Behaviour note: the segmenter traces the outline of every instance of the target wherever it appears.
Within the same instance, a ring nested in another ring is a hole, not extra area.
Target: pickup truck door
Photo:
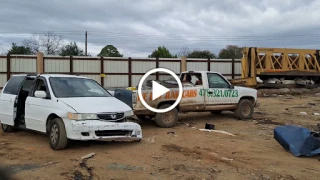
[[[201,96],[201,93],[200,93],[203,89],[203,84],[201,83],[200,85],[192,86],[188,86],[188,84],[184,84],[184,78],[185,80],[188,75],[190,79],[192,84],[197,84],[196,81],[200,79],[197,78],[202,76],[201,73],[194,72],[190,73],[192,72],[188,73],[182,73],[180,76],[180,80],[182,81],[183,87],[183,93],[182,98],[180,102],[180,111],[200,111],[204,110],[205,106],[205,97]]]
[[[213,106],[222,106],[220,107],[227,106],[231,106],[237,104],[238,100],[238,91],[232,88],[231,84],[223,77],[220,74],[216,73],[207,73],[207,78],[208,88],[205,92],[206,102],[206,110],[215,109],[217,108]]]
[[[15,104],[16,106],[17,97],[22,85],[25,80],[27,76],[12,76],[8,82],[6,84],[0,95],[0,119],[1,123],[13,126],[15,125],[14,121],[16,113],[14,112],[16,111]]]
[[[40,76],[36,80],[33,86],[27,99],[26,98],[25,113],[25,118],[26,128],[42,132],[46,132],[46,122],[47,118],[50,113],[49,113],[52,101],[51,102],[51,97],[50,93],[46,79]],[[37,90],[41,90],[46,91],[48,97],[44,98],[38,98],[34,96],[34,92]]]

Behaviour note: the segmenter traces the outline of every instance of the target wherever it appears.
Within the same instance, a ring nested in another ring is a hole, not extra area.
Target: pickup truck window
[[[18,95],[18,93],[20,89],[21,85],[25,78],[25,76],[12,76],[8,82],[3,92],[3,93],[7,94]]]
[[[95,81],[91,79],[80,78],[68,77],[50,77],[49,79],[54,95],[58,98],[79,97],[112,97],[112,95],[103,88]]]
[[[222,78],[219,74],[213,73],[209,73],[207,74],[208,80],[209,88],[228,88],[230,86],[228,82],[224,81],[226,80]]]
[[[186,74],[182,74],[181,78],[180,78],[183,84],[184,83],[192,83],[194,85],[202,85],[202,78],[201,73],[184,73]]]

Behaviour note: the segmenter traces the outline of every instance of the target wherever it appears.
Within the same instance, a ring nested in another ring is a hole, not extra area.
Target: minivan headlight
[[[133,110],[128,111],[124,112],[125,117],[129,117],[134,115]]]
[[[99,119],[96,114],[88,113],[68,113],[67,115],[68,119],[75,120],[95,120]]]

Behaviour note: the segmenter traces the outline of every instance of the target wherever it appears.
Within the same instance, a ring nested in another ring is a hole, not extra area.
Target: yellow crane
[[[278,88],[290,86],[293,87],[303,87],[307,86],[314,87],[318,87],[320,84],[320,50],[310,49],[301,49],[279,48],[270,48],[250,47],[246,47],[243,51],[243,58],[241,59],[242,69],[242,78],[230,80],[232,84],[239,85],[256,88],[263,87],[274,87]]]

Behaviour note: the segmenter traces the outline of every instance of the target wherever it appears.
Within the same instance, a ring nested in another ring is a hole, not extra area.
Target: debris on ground
[[[313,115],[318,116],[320,115],[320,113],[312,113]]]
[[[107,165],[107,168],[113,170],[121,170],[130,171],[143,170],[143,168],[139,166],[121,165],[123,164],[113,163],[111,163]]]
[[[225,131],[219,130],[214,130],[202,129],[198,129],[201,131],[213,132],[225,134],[232,136],[236,136],[235,135]]]
[[[262,119],[258,120],[259,121],[255,124],[265,124],[280,125],[284,125],[284,123],[276,122],[273,121],[268,119]]]
[[[171,134],[175,135],[175,132],[167,132],[167,134]]]
[[[294,156],[298,157],[299,156],[312,156],[320,154],[320,138],[315,137],[311,131],[309,129],[302,127],[291,125],[286,125],[284,126],[279,126],[274,129],[274,138],[282,147],[291,152]]]
[[[210,124],[206,123],[205,125],[205,129],[211,130],[215,129],[215,125],[214,124]]]
[[[312,106],[316,106],[316,104],[314,103],[308,103],[308,105]]]
[[[82,157],[80,158],[82,159],[86,159],[91,158],[96,154],[93,152],[91,153],[90,153]]]
[[[228,161],[233,161],[233,159],[230,159],[228,158],[223,157],[220,159]]]
[[[144,141],[150,143],[154,143],[156,138],[156,136],[151,136],[153,137],[148,137],[144,138]]]
[[[301,115],[307,115],[307,113],[305,112],[300,112]]]

